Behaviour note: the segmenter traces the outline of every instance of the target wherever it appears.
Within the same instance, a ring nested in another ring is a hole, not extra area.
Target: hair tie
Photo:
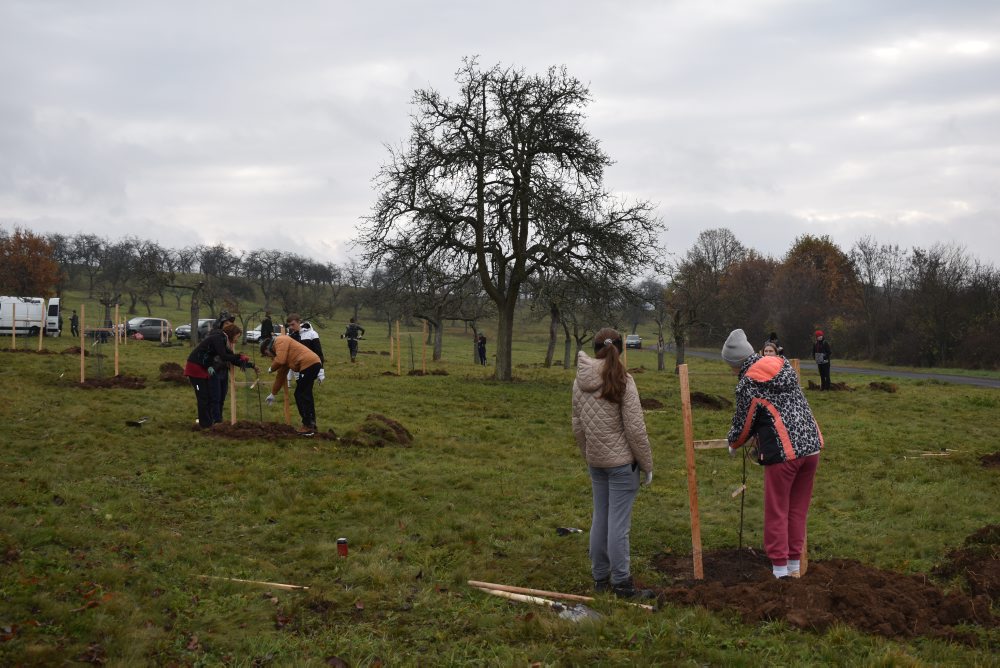
[[[613,344],[613,341],[609,338],[604,340],[604,344],[602,345],[608,346]]]

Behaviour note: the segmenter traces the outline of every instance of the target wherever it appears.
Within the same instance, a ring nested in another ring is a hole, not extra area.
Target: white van
[[[22,297],[0,296],[0,335],[9,335],[14,331],[18,335],[32,335],[37,336],[44,323],[45,304],[43,299],[39,297]]]
[[[46,326],[46,335],[54,337],[61,336],[61,300],[58,296],[48,299],[48,307],[45,328]]]

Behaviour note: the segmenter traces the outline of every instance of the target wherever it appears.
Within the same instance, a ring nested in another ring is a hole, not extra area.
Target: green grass
[[[998,665],[992,652],[923,639],[900,644],[839,627],[821,635],[794,631],[778,623],[750,628],[732,616],[673,606],[652,615],[602,600],[593,606],[608,616],[594,625],[561,621],[545,609],[489,597],[464,586],[470,578],[584,594],[590,591],[587,533],[558,537],[555,526],[589,527],[590,486],[569,428],[571,370],[538,368],[545,349],[536,324],[515,344],[515,383],[494,383],[490,369],[471,365],[471,343],[459,327],[447,333],[442,363],[448,376],[393,377],[388,356],[364,355],[352,366],[344,343],[326,333],[327,382],[316,390],[319,425],[343,433],[375,411],[400,421],[416,437],[412,448],[361,450],[307,438],[279,444],[214,440],[190,431],[196,411],[191,389],[156,381],[161,362],[183,362],[188,348],[133,342],[121,350],[123,373],[147,377],[146,390],[80,390],[78,356],[0,353],[5,435],[0,449],[0,610],[1,664],[54,664],[97,653],[111,665],[321,665],[334,654],[354,665],[523,665],[527,664],[808,665]],[[974,530],[996,519],[997,472],[981,468],[977,457],[998,450],[998,391],[895,379],[900,391],[808,394],[827,441],[810,517],[810,559],[845,557],[904,572],[927,572]],[[635,375],[642,396],[662,400],[666,408],[646,414],[656,469],[654,482],[637,500],[632,529],[633,572],[648,585],[666,584],[649,563],[658,551],[691,551],[678,381],[672,373],[656,373],[653,351],[629,352],[629,366],[648,369]],[[735,547],[740,510],[729,494],[740,482],[740,467],[722,451],[698,452],[699,498],[704,549]],[[734,379],[721,363],[691,358],[692,389],[731,397]],[[761,544],[761,471],[751,469],[745,535],[750,544]],[[730,413],[695,409],[695,438],[722,438],[729,427]],[[309,585],[309,592],[291,592],[201,578],[200,574]],[[242,389],[237,398],[240,419],[258,419],[258,394]],[[911,451],[945,448],[958,450],[949,458],[902,459]],[[404,332],[404,373],[408,369],[410,333],[420,368],[419,332]],[[375,325],[361,350],[388,350]],[[350,556],[337,557],[337,537],[350,538]],[[66,337],[44,342],[55,350],[75,344]],[[141,415],[153,418],[139,430],[124,425]],[[280,409],[264,407],[265,420],[280,420]],[[865,386],[870,378],[844,376],[850,385]],[[995,630],[981,632],[985,643],[1000,641]]]

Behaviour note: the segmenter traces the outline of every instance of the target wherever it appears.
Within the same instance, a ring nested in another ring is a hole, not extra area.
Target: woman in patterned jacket
[[[755,461],[764,466],[764,544],[775,577],[799,577],[801,555],[805,540],[807,516],[823,438],[806,399],[799,385],[797,375],[787,360],[779,356],[763,356],[755,354],[742,329],[736,329],[729,335],[722,350],[722,357],[740,378],[736,387],[736,408],[728,438],[731,455],[752,438],[756,439]]]
[[[598,592],[611,590],[617,596],[629,598],[652,598],[651,590],[636,589],[630,573],[630,553],[629,538],[632,507],[641,485],[651,483],[653,466],[650,446],[635,381],[627,372],[621,360],[622,337],[615,329],[603,328],[594,336],[596,360],[580,350],[577,361],[577,375],[573,387],[573,408],[572,427],[578,447],[588,466],[592,483],[593,515],[590,537],[590,554],[595,588]]]

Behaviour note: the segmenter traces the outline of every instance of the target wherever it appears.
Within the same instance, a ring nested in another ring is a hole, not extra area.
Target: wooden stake
[[[728,448],[729,444],[727,439],[714,439],[712,440],[699,440],[693,441],[693,445],[694,449],[715,449]]]
[[[235,372],[235,366],[231,363],[229,366],[229,375],[231,414],[231,425],[235,425],[237,421],[237,405]]]
[[[397,356],[396,360],[397,364],[397,375],[401,377],[401,325],[400,320],[397,319],[396,328],[396,336]]]
[[[694,452],[693,423],[687,363],[678,367],[679,372],[686,457],[687,479],[688,485],[692,541],[692,552],[694,579],[699,580],[704,579],[702,559],[702,550],[700,532],[700,520],[698,508],[698,499]]]
[[[305,586],[272,582],[251,580],[236,578],[205,575],[198,576],[204,578],[222,580],[273,587],[278,589],[291,590],[308,590],[310,586]]]
[[[43,338],[46,327],[47,321],[47,316],[46,303],[43,299],[42,305],[43,309],[42,324],[39,330],[38,348],[38,352],[41,352],[43,348]]]
[[[802,552],[800,558],[800,575],[805,575],[807,571],[808,565],[808,557],[807,553],[808,543],[808,538],[807,534],[804,538]]]
[[[85,312],[85,305],[81,304],[80,308],[79,327],[80,368],[80,380],[81,384],[85,382],[85,343],[84,341],[86,325]]]
[[[422,320],[422,373],[426,376],[426,347],[427,331],[428,329],[426,320]]]
[[[115,306],[114,333],[114,366],[115,376],[119,376],[119,330],[118,323],[120,315],[119,312],[119,306],[117,303]]]
[[[12,319],[11,342],[11,349],[14,350],[16,349],[16,304],[12,304]]]
[[[795,372],[799,383],[801,386],[801,379],[800,362],[799,358],[790,360],[791,365]]]
[[[484,590],[492,590],[549,597],[580,602],[590,602],[595,600],[594,597],[578,595],[521,587],[469,580],[468,584],[474,587]],[[628,603],[651,611],[655,608],[650,605],[633,603]]]
[[[286,375],[284,383],[284,409],[285,421],[287,425],[291,425],[291,414],[290,410],[289,389],[289,382]]]

